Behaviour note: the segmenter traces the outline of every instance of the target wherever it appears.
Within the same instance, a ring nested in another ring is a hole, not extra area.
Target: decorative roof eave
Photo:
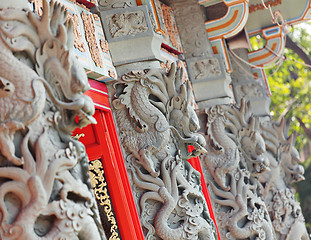
[[[253,65],[252,70],[253,73],[256,78],[260,78],[264,80],[267,89],[267,93],[271,96],[271,93],[267,78],[265,71],[263,67],[270,65],[274,63],[281,58],[283,52],[285,47],[285,43],[286,33],[283,25],[279,25],[281,26],[276,26],[270,27],[262,30],[262,35],[267,41],[265,47],[256,51],[252,51],[248,53],[249,62]],[[258,66],[256,67],[253,66]]]
[[[207,31],[209,39],[213,47],[214,54],[221,53],[224,58],[225,63],[227,71],[232,72],[231,67],[227,51],[227,47],[224,39],[232,37],[239,33],[244,27],[247,21],[249,13],[249,9],[248,5],[250,0],[222,0],[227,5],[228,9],[226,14],[221,18],[205,22],[206,31]]]
[[[206,31],[208,32],[209,38],[210,40],[214,40],[222,38],[228,38],[233,36],[240,32],[244,27],[247,21],[249,13],[249,9],[248,6],[249,0],[222,0],[227,5],[228,9],[227,13],[221,18],[205,22]]]
[[[250,63],[259,67],[263,67],[273,63],[278,60],[280,56],[283,52],[285,47],[285,38],[286,34],[282,26],[274,26],[262,30],[262,35],[267,41],[265,47],[261,49],[254,51],[252,51],[248,53],[249,61]]]
[[[296,7],[295,11],[297,11],[297,15],[288,13],[293,11],[290,11],[287,9],[292,9],[293,6],[289,5],[289,2],[286,6],[286,2],[281,2],[281,1],[276,4],[271,6],[271,10],[274,12],[279,10],[282,15],[283,19],[288,25],[292,25],[300,23],[306,21],[311,20],[311,0],[303,1],[296,3],[300,5]],[[270,14],[268,10],[264,9],[264,7],[260,2],[255,5],[257,6],[256,10],[250,11],[249,19],[246,25],[247,31],[250,37],[251,36],[261,33],[262,29],[265,29],[273,25],[270,20]],[[262,15],[261,21],[258,22],[258,18],[259,14],[257,11],[263,11],[259,13]],[[267,2],[265,6],[270,6]],[[254,8],[251,4],[250,9]],[[263,12],[266,11],[266,13]]]

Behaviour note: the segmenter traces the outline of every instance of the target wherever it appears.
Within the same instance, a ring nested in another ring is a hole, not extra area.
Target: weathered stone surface
[[[206,107],[214,102],[209,100],[217,99],[218,102],[225,103],[232,97],[232,92],[229,86],[230,82],[230,76],[226,74],[224,67],[223,61],[219,56],[213,53],[212,46],[208,39],[208,36],[204,24],[205,18],[201,8],[197,1],[185,1],[175,0],[170,2],[173,10],[175,18],[182,44],[184,57],[186,61],[190,79],[193,87],[196,100],[202,107]]]
[[[283,118],[280,123],[269,121],[263,122],[261,125],[261,132],[266,144],[268,152],[268,156],[271,171],[264,173],[259,179],[262,185],[262,193],[271,218],[272,223],[278,239],[286,239],[290,240],[299,239],[307,240],[309,237],[305,226],[305,222],[300,205],[295,196],[295,190],[292,186],[293,183],[304,180],[304,168],[299,164],[300,160],[299,154],[297,150],[294,146],[295,142],[293,134],[289,138],[286,130],[285,121]]]
[[[107,11],[101,11],[101,17],[107,39],[108,40],[113,62],[115,66],[141,61],[152,60],[162,60],[160,49],[164,38],[154,32],[146,6],[137,6],[139,7],[124,8],[126,9],[120,8]]]
[[[205,127],[204,131],[206,135],[208,153],[203,155],[201,159],[203,164],[204,172],[210,192],[218,228],[222,239],[275,239],[275,235],[267,208],[260,192],[260,184],[258,180],[259,176],[269,169],[269,163],[264,140],[260,134],[260,130],[258,126],[259,118],[252,117],[243,99],[240,106],[230,105],[216,105],[205,110],[201,117],[205,123]]]
[[[209,215],[205,199],[200,189],[200,176],[186,160],[205,151],[203,147],[205,141],[203,137],[196,132],[199,128],[198,119],[191,105],[191,90],[188,82],[182,82],[183,75],[181,70],[173,64],[168,74],[162,72],[158,69],[151,69],[140,71],[133,71],[124,75],[111,85],[113,111],[119,128],[120,139],[125,151],[126,164],[129,174],[135,199],[139,210],[142,226],[146,233],[146,239],[162,239],[166,240],[173,239],[215,239],[214,227]],[[188,145],[193,145],[197,149],[188,153]]]
[[[43,1],[43,13],[41,17],[28,10],[21,11],[17,8],[1,8],[0,13],[0,30],[1,34],[0,45],[0,80],[4,86],[0,99],[0,210],[1,214],[0,229],[1,240],[10,239],[105,239],[101,231],[101,227],[97,217],[96,205],[89,180],[86,174],[88,169],[88,162],[83,146],[77,141],[70,137],[71,131],[77,127],[82,127],[96,122],[92,116],[94,109],[91,99],[83,94],[89,87],[86,75],[84,71],[70,51],[73,45],[72,22],[66,22],[66,13],[60,5],[53,2]]]

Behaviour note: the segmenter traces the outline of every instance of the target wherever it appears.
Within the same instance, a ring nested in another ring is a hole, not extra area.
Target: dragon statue
[[[264,174],[259,178],[263,188],[263,194],[272,222],[274,228],[277,235],[278,239],[292,240],[297,239],[308,240],[309,238],[305,225],[305,222],[300,205],[295,196],[295,191],[291,184],[299,181],[304,180],[304,168],[299,164],[300,160],[298,152],[294,146],[295,135],[293,134],[287,138],[286,131],[285,121],[283,117],[280,123],[268,121],[261,124],[261,129],[264,140],[265,140],[269,157],[271,171]]]
[[[222,239],[275,239],[274,233],[271,227],[271,221],[264,201],[259,191],[260,184],[257,177],[269,170],[269,163],[266,152],[265,143],[259,131],[258,119],[251,115],[243,98],[239,107],[235,105],[216,105],[204,110],[199,113],[201,119],[205,119],[207,148],[208,153],[203,155],[201,159],[204,170],[203,172],[210,190],[211,198],[216,217],[218,228]]]
[[[126,164],[131,178],[135,198],[140,211],[141,221],[146,234],[146,239],[162,239],[166,240],[179,239],[215,239],[215,232],[213,223],[210,218],[205,199],[200,189],[200,175],[186,160],[207,151],[204,148],[205,142],[204,137],[196,132],[199,128],[199,122],[191,104],[191,91],[188,81],[182,82],[183,73],[181,68],[177,68],[173,63],[168,73],[163,73],[158,69],[152,69],[141,71],[134,71],[124,75],[112,85],[114,96],[111,100],[120,135],[121,142],[126,152]],[[187,151],[190,145],[195,147],[193,151]]]
[[[73,40],[72,22],[66,20],[66,11],[61,5],[52,1],[43,0],[43,15],[39,16],[30,10],[27,3],[23,0],[15,0],[13,6],[9,1],[1,2],[0,17],[0,82],[0,179],[0,235],[2,240],[43,239],[92,239],[97,240],[106,239],[102,232],[98,216],[97,209],[90,182],[85,174],[88,169],[88,160],[83,146],[70,137],[71,131],[77,127],[82,127],[96,122],[92,115],[95,111],[91,99],[82,94],[89,88],[85,72],[71,52]]]

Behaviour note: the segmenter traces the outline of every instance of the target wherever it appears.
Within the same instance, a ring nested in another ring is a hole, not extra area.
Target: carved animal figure
[[[255,128],[255,118],[251,116],[247,122],[246,119],[246,107],[245,100],[242,98],[240,108],[228,105],[218,105],[206,110],[205,113],[207,117],[207,140],[209,144],[210,154],[204,156],[202,161],[206,162],[206,166],[213,177],[216,183],[224,189],[228,190],[231,188],[225,183],[227,174],[237,168],[241,162],[240,154],[242,154],[245,160],[242,164],[255,174],[266,171],[269,163],[265,155],[265,145],[263,140],[259,133]]]
[[[170,136],[172,130],[181,141],[180,147],[185,159],[191,155],[195,156],[204,150],[203,146],[205,142],[202,136],[193,132],[193,129],[197,130],[199,125],[196,115],[190,113],[189,101],[185,101],[187,92],[187,88],[185,84],[181,85],[181,79],[179,79],[181,68],[177,72],[175,63],[171,68],[170,72],[168,76],[162,75],[152,71],[138,72],[132,72],[123,76],[120,81],[114,86],[117,88],[116,99],[111,102],[116,110],[115,113],[120,132],[121,140],[126,148],[130,151],[140,165],[144,167],[155,178],[158,174],[155,168],[157,161],[157,155],[165,155],[165,146],[167,146]],[[187,148],[188,144],[197,148],[189,155]],[[172,90],[175,85],[180,86],[180,93]],[[182,129],[180,132],[176,127]],[[177,121],[181,125],[178,127]]]
[[[271,171],[264,174],[259,179],[263,186],[263,194],[272,222],[274,228],[279,238],[289,240],[299,239],[305,240],[309,239],[309,237],[305,226],[305,222],[300,205],[295,196],[295,191],[291,184],[298,181],[304,180],[304,168],[299,164],[300,160],[298,152],[294,146],[294,134],[287,138],[285,131],[286,127],[284,117],[280,123],[270,122],[266,122],[261,125],[262,134],[266,143],[267,147],[270,153]]]
[[[24,64],[17,60],[13,54],[8,49],[0,39],[0,65],[1,69],[0,74],[0,152],[11,162],[16,165],[20,165],[23,164],[23,158],[15,157],[15,148],[13,140],[15,132],[22,129],[36,119],[43,110],[45,103],[45,90],[42,83],[38,81],[39,77],[34,71]],[[26,92],[25,89],[32,89]]]
[[[66,11],[59,3],[43,1],[43,13],[41,17],[25,8],[21,11],[21,6],[27,5],[24,0],[16,0],[16,8],[9,5],[0,9],[0,64],[1,68],[0,75],[0,147],[1,153],[15,164],[20,166],[0,166],[0,176],[2,180],[0,184],[0,235],[2,240],[23,239],[88,239],[101,240],[106,238],[100,233],[101,226],[96,219],[96,204],[92,195],[92,190],[84,175],[88,169],[84,163],[88,161],[75,145],[68,132],[78,126],[83,126],[91,121],[94,110],[91,100],[82,94],[88,85],[85,73],[81,67],[76,66],[77,60],[71,55],[69,50],[73,46],[72,29],[71,22],[66,22]],[[14,146],[13,139],[17,136],[20,143],[19,148],[20,159],[14,156]],[[78,123],[72,121],[77,116],[81,117]],[[25,131],[15,132],[26,126]],[[1,6],[7,4],[2,1]]]
[[[139,12],[127,13],[117,14],[113,15],[112,20],[112,26],[113,24],[116,28],[112,33],[112,37],[116,37],[134,34],[146,31],[148,29],[144,14],[142,11],[137,11]],[[111,25],[111,29],[114,29]]]
[[[43,0],[43,8],[47,9],[49,8],[54,9],[56,14],[50,16],[48,12],[43,12],[42,16],[40,17],[33,13],[29,13],[27,17],[23,17],[16,8],[9,11],[3,11],[0,15],[0,22],[4,23],[8,22],[11,27],[5,28],[0,26],[0,31],[3,37],[2,39],[5,44],[14,54],[18,56],[36,71],[40,78],[37,77],[45,87],[48,94],[55,105],[63,112],[61,121],[59,127],[66,133],[73,131],[77,127],[83,127],[90,123],[96,122],[92,116],[94,113],[93,101],[82,93],[89,89],[87,77],[84,70],[78,63],[76,57],[69,51],[72,49],[74,40],[73,29],[73,24],[71,20],[67,21],[67,13],[62,5],[53,1],[49,3]],[[74,127],[71,123],[78,115],[79,121]],[[23,29],[22,32],[16,29]]]
[[[121,141],[126,150],[128,167],[132,175],[133,185],[136,192],[135,196],[140,207],[142,226],[147,229],[146,240],[157,236],[164,240],[181,239],[214,239],[213,226],[210,222],[204,197],[199,188],[199,175],[186,160],[205,151],[203,147],[205,143],[203,136],[195,132],[199,129],[198,119],[191,105],[191,92],[189,84],[182,81],[182,69],[173,64],[168,74],[162,73],[157,69],[148,70],[126,74],[114,84],[115,94],[112,102],[121,137]],[[191,152],[187,151],[189,144],[197,148]],[[171,219],[174,216],[178,219],[174,224]]]
[[[231,138],[226,135],[225,128],[225,117],[223,109],[219,106],[215,106],[206,111],[207,117],[207,140],[209,143],[211,149],[214,154],[204,155],[203,160],[205,162],[210,162],[205,166],[208,168],[216,183],[224,189],[229,190],[230,186],[226,186],[226,175],[230,172],[237,168],[240,158],[238,148],[235,142]]]
[[[249,117],[248,107],[243,98],[239,107],[232,105],[218,105],[205,110],[207,139],[209,152],[203,156],[204,165],[207,169],[207,178],[211,191],[211,196],[216,214],[216,218],[222,238],[227,239],[252,239],[257,237],[257,239],[274,239],[274,234],[270,226],[272,225],[264,202],[259,194],[259,183],[257,183],[257,176],[264,173],[268,168],[269,164],[264,141],[259,131],[259,127],[256,123],[256,119],[253,116]]]

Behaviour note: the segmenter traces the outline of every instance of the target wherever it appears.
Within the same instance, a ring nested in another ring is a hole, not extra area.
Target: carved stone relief
[[[200,189],[200,177],[198,172],[192,168],[186,160],[193,156],[198,156],[204,150],[205,140],[201,135],[196,133],[199,128],[198,119],[190,103],[191,99],[191,91],[188,82],[182,82],[182,70],[173,64],[168,73],[163,73],[158,69],[153,69],[141,71],[134,71],[124,75],[113,84],[114,96],[111,101],[119,130],[121,142],[125,150],[126,164],[132,184],[132,188],[139,211],[142,225],[146,235],[146,239],[214,239],[214,227],[209,215],[205,199]],[[188,153],[188,145],[193,145],[197,149]]]
[[[232,55],[231,60],[233,72],[231,73],[233,92],[238,104],[240,99],[244,98],[250,102],[250,106],[251,110],[255,115],[260,116],[268,116],[270,113],[269,107],[271,100],[267,93],[267,89],[263,80],[264,79],[255,79],[252,73],[251,67],[244,63]],[[249,50],[242,48],[238,49],[231,50],[238,56],[248,62],[247,52]]]
[[[85,36],[88,43],[91,56],[96,66],[104,68],[104,64],[100,54],[100,50],[97,43],[95,34],[95,30],[92,14],[87,14],[87,13],[83,11],[81,14],[81,17],[83,21],[85,33]]]
[[[124,0],[99,0],[98,3],[101,11],[109,9],[118,8],[125,8],[137,6],[136,1],[134,0],[130,0],[126,1]]]
[[[125,36],[130,35],[136,35],[136,34],[144,32],[148,30],[147,21],[146,23],[145,15],[143,11],[134,11],[136,12],[122,13],[107,16],[106,19],[108,23],[109,30],[112,37],[113,38]]]
[[[215,58],[207,58],[196,61],[190,62],[189,66],[191,74],[193,75],[193,78],[195,81],[205,79],[211,79],[219,77],[223,74],[220,66],[219,59]]]
[[[300,160],[298,151],[294,148],[294,136],[287,137],[285,123],[284,119],[279,123],[270,121],[261,123],[261,131],[266,144],[269,155],[270,167],[271,171],[264,174],[259,178],[262,184],[263,194],[272,222],[275,231],[277,235],[277,239],[284,239],[288,240],[301,239],[309,239],[300,205],[295,196],[295,190],[292,186],[292,183],[303,180],[304,168],[299,164]]]
[[[237,85],[235,89],[236,95],[238,97],[244,98],[246,99],[250,99],[254,97],[258,97],[256,98],[263,97],[264,95],[263,86],[258,82],[249,82],[249,83],[238,85]]]
[[[275,239],[275,235],[272,226],[268,211],[260,191],[260,184],[257,178],[269,168],[269,162],[266,153],[265,143],[259,131],[258,119],[250,115],[247,104],[242,99],[240,108],[233,105],[217,105],[205,110],[205,116],[207,148],[208,153],[202,156],[202,160],[205,174],[209,187],[218,228],[222,239]]]
[[[43,13],[41,17],[36,14],[25,9],[6,8],[0,9],[0,64],[1,68],[0,75],[3,87],[0,96],[0,209],[1,214],[0,227],[0,235],[2,240],[23,239],[106,239],[102,232],[95,201],[87,173],[88,169],[88,160],[83,146],[77,141],[70,137],[71,131],[77,127],[82,127],[96,122],[92,116],[94,112],[94,107],[91,99],[83,94],[89,87],[86,75],[84,71],[70,51],[73,46],[72,22],[66,21],[66,13],[63,7],[54,2],[43,1]]]
[[[78,49],[79,51],[84,52],[85,52],[85,47],[84,42],[83,42],[81,33],[79,31],[79,27],[78,29],[79,23],[79,18],[77,14],[70,15],[72,14],[68,13],[67,16],[67,18],[72,20],[73,24],[74,40],[74,47]]]
[[[109,47],[108,42],[109,41],[105,40],[100,39],[100,44],[101,48],[104,53],[109,53]]]

